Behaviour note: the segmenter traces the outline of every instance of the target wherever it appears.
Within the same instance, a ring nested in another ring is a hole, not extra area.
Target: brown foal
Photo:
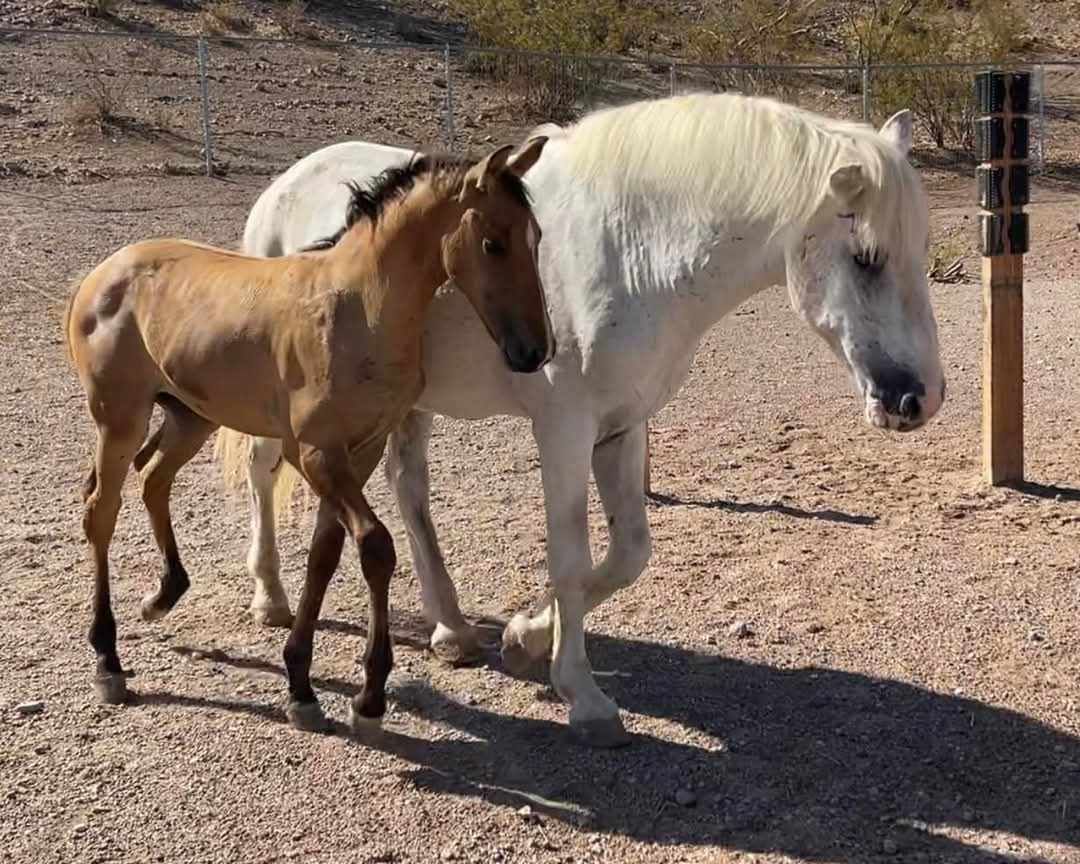
[[[369,189],[354,188],[345,235],[329,249],[264,260],[176,239],[148,240],[123,248],[98,265],[80,284],[69,303],[64,327],[68,346],[98,432],[96,456],[85,489],[84,529],[94,555],[95,585],[90,641],[97,655],[95,687],[101,700],[116,703],[127,698],[126,676],[116,650],[116,626],[110,603],[108,550],[117,519],[125,476],[134,462],[165,569],[158,590],[144,598],[141,615],[149,621],[165,615],[190,584],[176,545],[169,508],[172,479],[219,427],[282,440],[285,459],[302,474],[320,500],[301,601],[284,653],[289,689],[288,716],[295,726],[309,729],[327,726],[310,682],[313,636],[326,588],[339,562],[347,533],[357,545],[370,603],[363,688],[352,704],[353,723],[381,719],[385,711],[385,683],[392,664],[387,591],[396,560],[392,537],[367,503],[363,487],[380,460],[389,433],[406,414],[423,388],[421,345],[426,308],[440,285],[451,279],[469,299],[514,371],[535,372],[554,355],[554,344],[535,258],[540,235],[521,178],[539,157],[547,139],[535,137],[516,153],[504,146],[474,165],[451,157],[419,157],[378,177]],[[164,410],[162,425],[143,443],[155,402]]]

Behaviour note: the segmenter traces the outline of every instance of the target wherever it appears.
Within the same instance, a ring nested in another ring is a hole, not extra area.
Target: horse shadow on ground
[[[832,509],[809,510],[780,503],[770,503],[766,504],[731,501],[723,499],[705,500],[687,499],[656,492],[646,493],[647,503],[657,506],[675,506],[722,510],[734,513],[747,514],[759,514],[772,513],[793,518],[833,522],[840,524],[867,526],[875,524],[878,520],[877,516],[872,515],[852,514]]]
[[[416,788],[485,800],[498,806],[529,807],[543,818],[644,841],[789,855],[812,861],[863,862],[877,859],[1011,864],[1024,859],[943,834],[943,829],[992,831],[1006,848],[1016,838],[1080,846],[1080,739],[1019,713],[958,695],[936,693],[910,683],[827,668],[781,668],[663,644],[592,635],[589,652],[603,687],[627,713],[634,740],[628,748],[599,752],[577,744],[562,723],[496,713],[479,705],[459,703],[418,680],[390,679],[394,708],[453,731],[435,740],[416,738],[389,729],[355,738],[342,728],[350,745],[379,749],[410,764],[401,775]],[[247,712],[285,722],[281,709],[240,701],[203,700],[157,693],[142,701]],[[211,660],[282,675],[279,665],[214,651]],[[358,685],[336,679],[318,679],[317,689],[353,696]],[[423,643],[423,623],[398,614],[395,628]],[[679,727],[678,742],[656,736],[657,720]],[[494,648],[488,659],[493,668],[500,667]],[[543,684],[536,698],[553,698]]]

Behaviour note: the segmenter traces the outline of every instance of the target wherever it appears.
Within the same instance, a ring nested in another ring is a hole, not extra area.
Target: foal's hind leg
[[[126,680],[127,674],[121,665],[116,648],[116,625],[111,606],[108,553],[121,503],[123,482],[144,435],[152,406],[148,405],[140,411],[138,407],[124,418],[113,422],[98,418],[98,440],[94,466],[84,489],[85,504],[83,522],[84,531],[93,551],[95,572],[93,600],[93,617],[89,633],[89,640],[97,656],[94,684],[99,700],[111,704],[122,702],[127,697]]]
[[[143,500],[148,512],[157,545],[163,556],[165,566],[158,590],[146,596],[141,604],[141,616],[148,621],[157,620],[169,612],[189,587],[189,577],[181,562],[171,520],[169,500],[174,479],[180,468],[194,457],[217,427],[174,399],[161,402],[164,412],[164,419],[161,426],[137,454],[135,464],[139,474]]]

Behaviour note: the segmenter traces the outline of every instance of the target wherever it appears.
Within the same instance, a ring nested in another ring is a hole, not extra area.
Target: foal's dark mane
[[[402,198],[413,188],[418,180],[428,175],[444,178],[450,185],[456,185],[477,160],[452,154],[438,153],[415,156],[406,163],[388,168],[373,178],[364,186],[354,181],[345,182],[352,195],[346,209],[346,224],[334,234],[304,247],[301,251],[323,250],[333,247],[349,229],[362,220],[368,220],[374,225],[389,204]],[[530,204],[528,191],[519,177],[509,171],[502,171],[497,176],[502,188],[516,201],[527,208]]]

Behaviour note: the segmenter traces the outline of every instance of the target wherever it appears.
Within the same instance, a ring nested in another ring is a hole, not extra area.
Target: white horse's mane
[[[863,168],[864,191],[856,207],[857,229],[867,247],[925,249],[928,209],[920,178],[901,151],[868,125],[837,120],[770,99],[732,94],[694,93],[594,111],[557,134],[565,140],[565,156],[577,179],[592,182],[614,194],[658,196],[686,209],[695,217],[737,207],[749,217],[768,220],[778,231],[789,225],[804,225],[818,214],[829,195],[829,179],[834,168],[857,163]]]

